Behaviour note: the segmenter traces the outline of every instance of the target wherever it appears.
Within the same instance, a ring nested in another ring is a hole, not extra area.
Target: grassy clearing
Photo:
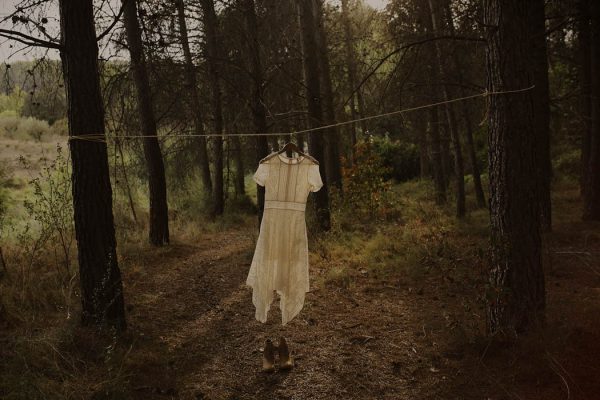
[[[384,280],[398,277],[413,282],[417,282],[430,272],[444,272],[458,265],[481,265],[487,246],[487,237],[489,226],[488,210],[480,209],[472,210],[464,220],[459,221],[454,217],[451,204],[441,208],[435,204],[432,185],[429,181],[415,180],[391,187],[389,195],[394,201],[395,211],[387,213],[393,217],[374,221],[358,222],[348,210],[336,210],[334,217],[337,223],[333,231],[319,244],[318,249],[326,249],[326,256],[328,271],[323,279],[323,283],[349,287],[356,276],[367,274]]]

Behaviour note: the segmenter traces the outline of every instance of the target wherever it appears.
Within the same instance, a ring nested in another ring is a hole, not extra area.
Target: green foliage
[[[39,59],[40,60],[17,62],[3,65],[3,77],[0,81],[0,103],[0,112],[7,110],[15,111],[19,116],[31,117],[51,123],[66,116],[66,95],[63,85],[61,65],[59,60]]]
[[[0,94],[0,114],[7,112],[11,112],[15,115],[20,116],[26,100],[25,98],[25,94],[20,88],[16,88],[9,94]]]
[[[485,210],[473,212],[469,219],[457,222],[451,207],[440,207],[434,202],[435,196],[432,183],[426,180],[414,180],[389,187],[388,194],[398,200],[391,206],[391,213],[401,214],[402,218],[377,222],[370,221],[362,222],[356,218],[344,227],[335,226],[332,232],[319,245],[323,260],[328,264],[327,271],[323,277],[324,283],[342,287],[352,286],[355,278],[365,275],[390,281],[396,278],[416,284],[430,271],[434,270],[457,275],[456,271],[451,272],[458,261],[466,265],[481,265],[485,259],[489,226],[489,217]],[[473,271],[467,267],[464,272],[470,274],[469,279],[473,279]]]
[[[62,118],[53,122],[51,126],[50,127],[50,132],[55,135],[60,136],[67,136],[68,134],[68,123],[67,118]]]
[[[384,175],[386,179],[393,179],[400,182],[409,180],[419,176],[420,166],[419,151],[416,144],[397,140],[393,141],[387,135],[384,137],[374,137],[372,142],[375,150],[382,160],[383,165],[389,172]]]
[[[0,135],[10,139],[21,140],[32,140],[40,141],[51,132],[51,130],[47,122],[31,117],[24,118],[15,115],[14,112],[5,112],[0,115]]]
[[[22,243],[32,242],[31,257],[35,257],[36,251],[47,245],[53,250],[57,269],[64,272],[63,278],[70,278],[71,252],[74,236],[73,210],[69,161],[63,154],[61,146],[57,145],[56,156],[53,161],[43,160],[43,166],[38,177],[33,175],[29,183],[33,189],[33,200],[24,200],[24,205],[28,213],[29,219],[37,224],[37,229],[34,235],[29,226],[20,234]],[[20,161],[24,168],[31,171],[31,166],[27,160],[21,157]]]
[[[390,200],[386,195],[390,187],[390,183],[385,177],[390,173],[390,169],[384,165],[384,161],[376,150],[374,145],[369,141],[364,141],[356,144],[353,165],[343,168],[344,198],[343,196],[344,208],[356,216],[371,218],[384,216],[390,204]]]
[[[561,177],[571,179],[576,179],[580,176],[581,168],[581,153],[580,149],[571,149],[573,150],[563,151],[556,155],[553,161],[554,174]]]
[[[42,135],[46,135],[49,131],[49,126],[47,122],[42,120],[37,119],[32,117],[28,117],[21,120],[19,126],[19,130],[21,134],[34,139],[37,141],[41,141]]]

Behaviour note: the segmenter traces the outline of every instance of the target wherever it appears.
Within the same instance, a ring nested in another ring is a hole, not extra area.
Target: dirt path
[[[429,357],[427,347],[436,348],[426,339],[427,327],[414,331],[415,305],[408,306],[405,296],[411,293],[403,287],[391,285],[384,287],[372,285],[367,277],[352,289],[314,287],[308,295],[302,313],[284,328],[280,326],[280,313],[275,302],[266,325],[255,321],[250,289],[244,285],[254,246],[250,232],[234,231],[206,237],[198,248],[174,245],[160,258],[155,258],[143,272],[124,277],[126,282],[136,282],[128,288],[130,331],[137,335],[128,369],[135,372],[130,380],[134,398],[231,399],[317,399],[416,398],[420,387],[435,387],[436,382],[449,378],[440,370],[443,363],[438,359]],[[282,334],[286,336],[296,357],[296,368],[288,373],[263,374],[260,370],[261,348],[266,338],[277,339]],[[318,266],[312,266],[312,281],[321,273]]]
[[[459,260],[441,269],[429,271],[417,282],[398,276],[382,280],[357,271],[348,287],[324,285],[318,282],[328,266],[316,257],[311,260],[311,290],[300,315],[282,329],[277,302],[272,306],[267,325],[255,321],[250,289],[244,283],[254,249],[255,233],[243,229],[207,235],[199,240],[197,247],[175,244],[149,256],[146,266],[125,272],[130,334],[136,336],[125,368],[130,375],[127,398],[150,399],[409,399],[517,399],[520,393],[531,399],[567,398],[562,375],[571,385],[572,398],[594,398],[584,396],[598,386],[589,367],[578,369],[578,361],[593,364],[590,357],[599,354],[593,319],[600,308],[592,302],[597,293],[598,275],[570,282],[557,271],[567,267],[572,278],[575,266],[558,257],[548,273],[549,325],[547,332],[550,340],[531,339],[544,345],[529,348],[526,340],[522,347],[498,352],[478,334],[485,320],[481,298],[484,282],[476,276],[482,267]],[[261,349],[267,337],[277,340],[283,333],[296,357],[296,368],[287,373],[265,374],[261,372]],[[573,314],[578,304],[570,303],[572,292],[586,298],[584,314]],[[585,338],[585,344],[569,342],[573,332]],[[569,366],[569,376],[559,371]],[[568,322],[571,314],[576,321]]]

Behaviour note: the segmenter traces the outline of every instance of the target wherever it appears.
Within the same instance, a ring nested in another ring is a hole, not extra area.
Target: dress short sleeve
[[[269,168],[268,164],[264,163],[259,163],[259,165],[254,175],[253,174],[253,178],[256,183],[261,186],[265,186],[266,181],[268,177],[269,172]]]
[[[311,192],[315,192],[319,191],[323,184],[319,170],[319,165],[311,165],[309,168],[308,177],[309,187]]]

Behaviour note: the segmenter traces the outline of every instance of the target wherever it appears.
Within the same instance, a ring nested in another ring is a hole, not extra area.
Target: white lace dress
[[[258,184],[265,187],[265,207],[255,251],[246,282],[253,290],[252,300],[256,310],[256,319],[261,322],[266,322],[269,309],[274,298],[274,290],[279,294],[282,317],[282,325],[285,325],[297,315],[303,307],[305,294],[309,289],[308,246],[305,217],[306,202],[309,193],[318,191],[323,185],[319,171],[319,165],[310,157],[289,158],[279,154],[272,154],[261,161],[253,177]]]

